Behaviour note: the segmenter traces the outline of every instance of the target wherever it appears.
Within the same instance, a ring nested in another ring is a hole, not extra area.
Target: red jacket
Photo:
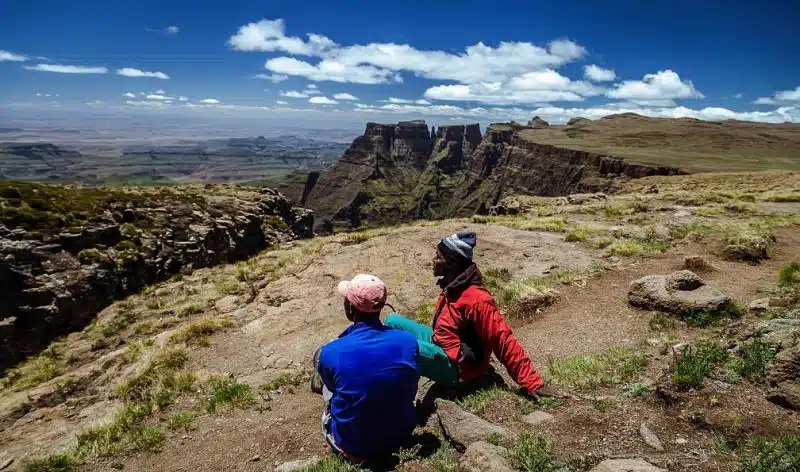
[[[541,387],[544,383],[539,373],[514,336],[512,330],[499,311],[492,296],[482,284],[482,276],[474,263],[463,273],[443,289],[436,306],[436,314],[433,321],[433,342],[442,348],[450,359],[458,365],[461,381],[468,381],[480,378],[487,370],[493,352],[517,383],[530,393],[534,392]]]

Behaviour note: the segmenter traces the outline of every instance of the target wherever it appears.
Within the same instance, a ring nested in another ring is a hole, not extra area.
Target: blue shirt
[[[355,323],[345,330],[338,338],[323,347],[319,359],[319,370],[322,381],[331,393],[330,410],[332,418],[332,433],[337,444],[349,455],[366,460],[391,454],[403,445],[413,432],[416,422],[414,403],[419,377],[416,359],[418,348],[417,340],[412,334],[387,327],[378,320]]]

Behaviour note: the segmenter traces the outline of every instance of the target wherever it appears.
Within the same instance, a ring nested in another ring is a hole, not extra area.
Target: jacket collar
[[[380,328],[383,324],[380,319],[374,319],[376,320],[365,321],[353,323],[342,332],[339,336],[339,338],[346,336],[357,330],[364,329],[373,329]]]
[[[458,298],[469,286],[475,285],[482,286],[482,275],[476,264],[472,262],[466,269],[447,284],[445,286],[445,278],[440,279],[437,283],[443,289],[443,293],[448,299],[453,300]]]

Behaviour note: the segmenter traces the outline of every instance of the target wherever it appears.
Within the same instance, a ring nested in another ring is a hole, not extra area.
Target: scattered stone
[[[767,373],[767,379],[770,385],[767,398],[774,403],[789,409],[800,410],[800,345],[796,345],[778,353],[772,363]]]
[[[303,470],[311,467],[317,464],[321,459],[315,456],[308,459],[291,461],[283,463],[279,465],[275,468],[275,472],[293,472]]]
[[[682,269],[686,270],[701,271],[712,271],[716,269],[709,263],[704,257],[697,255],[692,255],[686,257],[683,262]]]
[[[664,448],[660,440],[657,436],[644,422],[640,424],[639,432],[645,443],[652,448],[660,452],[664,452]]]
[[[485,441],[490,435],[497,436],[503,441],[508,441],[516,437],[511,431],[499,425],[492,423],[464,410],[453,402],[441,399],[436,399],[435,403],[441,427],[446,438],[450,440],[462,451],[471,444],[480,441]]]
[[[260,455],[257,454],[255,455],[248,460],[251,462],[257,462],[261,460],[261,459]]]
[[[607,195],[603,193],[584,193],[582,194],[571,194],[566,197],[569,204],[575,204],[580,205],[586,203],[602,201],[607,200]]]
[[[589,471],[590,472],[667,472],[667,470],[657,467],[650,463],[642,459],[615,459],[603,461]]]
[[[224,314],[229,313],[237,309],[241,301],[239,297],[235,295],[230,295],[218,300],[215,304],[215,308],[219,314]]]
[[[687,270],[683,270],[667,275],[653,275],[644,277],[632,282],[629,289],[628,298],[630,304],[642,308],[650,310],[658,310],[673,313],[682,313],[702,310],[717,311],[727,308],[733,302],[730,297],[709,286],[693,272]]]
[[[14,458],[13,457],[9,457],[4,459],[0,459],[0,470],[4,470],[6,469],[13,464],[14,460]]]
[[[684,445],[688,444],[688,440],[685,438],[680,437],[675,440],[676,444],[683,445]]]
[[[555,421],[555,417],[550,414],[540,410],[537,410],[523,417],[523,421],[528,424],[533,425],[537,425],[541,424]]]
[[[727,260],[736,261],[758,262],[768,258],[766,242],[761,242],[759,243],[746,245],[734,244],[724,247],[722,253],[722,257]]]
[[[769,344],[775,345],[782,349],[794,347],[800,340],[800,319],[782,318],[769,319],[761,322],[744,337],[745,340],[752,338],[760,338],[762,342]]]
[[[462,457],[460,465],[467,472],[482,472],[486,471],[507,472],[511,472],[514,470],[507,456],[508,452],[506,448],[490,444],[484,441],[480,441],[472,444],[468,447]]]
[[[754,312],[761,313],[766,312],[770,307],[770,298],[762,298],[751,301],[748,306],[749,310]]]

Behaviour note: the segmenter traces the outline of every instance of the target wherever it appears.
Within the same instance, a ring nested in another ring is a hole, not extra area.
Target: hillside
[[[800,124],[770,124],[730,120],[719,122],[704,121],[687,118],[671,119],[646,117],[630,113],[610,116],[596,120],[575,119],[573,124],[565,126],[550,126],[524,130],[520,134],[531,141],[565,148],[611,155],[624,158],[628,161],[649,165],[673,166],[689,172],[784,171],[800,171]]]
[[[155,471],[282,470],[349,472],[361,470],[330,455],[319,429],[323,400],[307,390],[312,353],[347,327],[335,285],[358,272],[374,273],[387,282],[395,310],[429,324],[436,289],[429,265],[438,238],[462,229],[478,231],[477,263],[522,346],[551,383],[571,397],[539,404],[520,394],[499,364],[506,385],[488,387],[444,405],[417,428],[412,442],[388,468],[405,472],[504,470],[556,472],[603,471],[787,472],[800,460],[797,433],[800,429],[800,343],[800,279],[791,265],[800,252],[800,175],[795,173],[652,176],[623,182],[617,195],[588,194],[556,197],[511,196],[498,202],[495,215],[431,221],[292,242],[258,254],[246,261],[200,269],[150,286],[105,308],[87,328],[59,339],[0,379],[0,466],[25,471],[151,470]],[[678,300],[700,303],[718,292],[729,304],[704,311],[671,311],[654,299],[647,305],[629,295],[630,283],[642,277],[670,274],[686,267],[695,272],[706,288]],[[431,385],[421,381],[420,396]]]
[[[123,183],[133,185],[143,183],[165,184],[171,181],[238,182],[272,178],[299,170],[307,171],[321,170],[337,159],[346,146],[340,143],[316,140],[297,136],[267,138],[266,137],[217,139],[201,141],[183,141],[172,144],[141,144],[116,147],[112,145],[93,145],[73,146],[22,142],[0,143],[0,179],[47,181],[75,181],[85,183]]]

